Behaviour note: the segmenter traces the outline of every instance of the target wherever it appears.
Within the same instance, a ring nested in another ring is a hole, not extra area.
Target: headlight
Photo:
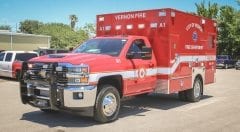
[[[58,65],[60,66],[56,67],[56,71],[61,71],[59,72],[63,71],[64,67],[66,70],[66,77],[68,81],[68,84],[71,85],[84,85],[88,84],[89,78],[89,66],[85,64],[78,65],[74,65],[67,63],[68,64],[64,63],[66,64],[60,64]]]

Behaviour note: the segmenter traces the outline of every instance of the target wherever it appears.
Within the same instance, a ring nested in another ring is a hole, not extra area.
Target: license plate
[[[36,105],[40,107],[44,107],[48,106],[48,101],[46,100],[42,100],[38,99],[40,100],[36,100]]]

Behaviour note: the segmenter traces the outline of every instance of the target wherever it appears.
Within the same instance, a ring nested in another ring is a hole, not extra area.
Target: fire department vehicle
[[[173,9],[162,9],[128,12],[109,14],[97,15],[97,37],[91,39],[82,44],[71,53],[63,54],[53,54],[32,59],[24,64],[22,68],[23,69],[22,78],[20,84],[21,97],[23,104],[29,104],[40,109],[45,112],[58,111],[72,111],[87,116],[93,116],[98,122],[109,122],[117,119],[120,107],[120,99],[124,97],[129,96],[151,93],[166,93],[164,94],[179,93],[179,99],[194,102],[199,101],[203,93],[203,88],[206,84],[215,83],[216,51],[216,43],[217,33],[215,21],[205,18],[186,13]]]

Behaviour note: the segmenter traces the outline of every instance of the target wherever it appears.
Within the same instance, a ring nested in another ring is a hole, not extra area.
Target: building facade
[[[31,51],[36,50],[40,48],[50,48],[50,42],[51,38],[50,36],[42,35],[27,34],[21,33],[17,33],[5,31],[0,31],[0,50],[13,50],[15,51],[19,50],[24,51]]]

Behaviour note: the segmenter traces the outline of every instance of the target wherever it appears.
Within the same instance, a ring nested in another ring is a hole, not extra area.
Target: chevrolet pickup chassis
[[[85,116],[93,116],[98,122],[109,122],[117,119],[120,107],[120,99],[124,97],[150,93],[162,93],[167,94],[178,93],[180,99],[186,101],[196,102],[200,100],[203,94],[204,86],[215,82],[216,62],[216,39],[217,33],[215,21],[202,17],[196,16],[172,9],[159,9],[153,10],[97,15],[97,37],[91,39],[82,44],[71,53],[63,54],[52,54],[35,58],[28,61],[23,64],[20,85],[21,97],[23,104],[29,104],[40,109],[45,112],[58,111],[70,111],[78,113]]]

